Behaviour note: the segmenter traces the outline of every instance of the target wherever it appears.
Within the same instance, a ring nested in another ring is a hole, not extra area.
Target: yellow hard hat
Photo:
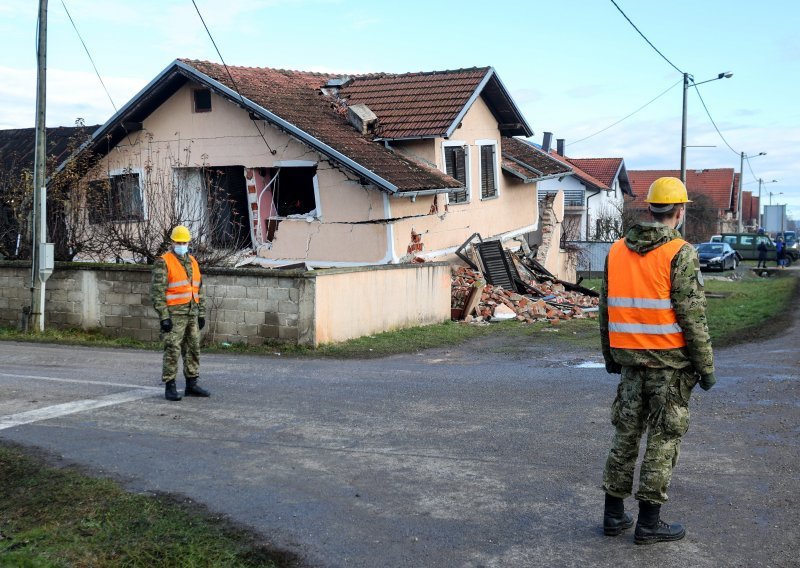
[[[654,181],[650,186],[645,202],[650,203],[663,204],[690,203],[686,187],[680,179],[672,177],[661,177]]]
[[[186,226],[178,225],[172,231],[170,237],[172,241],[177,242],[186,243],[191,240],[191,235],[189,230]]]

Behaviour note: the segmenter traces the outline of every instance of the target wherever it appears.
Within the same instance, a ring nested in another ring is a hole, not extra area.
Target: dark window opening
[[[109,180],[98,180],[89,183],[87,198],[90,222],[95,224],[107,221],[140,221],[144,219],[144,209],[138,173],[123,173],[125,174],[110,176]]]
[[[193,91],[194,101],[194,111],[199,113],[200,112],[209,112],[212,110],[211,105],[211,93],[209,89],[198,89]]]
[[[237,249],[252,247],[246,185],[243,166],[225,166],[205,169],[204,176],[207,189],[209,222],[208,232],[210,236],[210,242],[213,247]]]
[[[468,192],[466,188],[467,180],[466,170],[467,166],[466,153],[465,147],[461,146],[446,146],[444,149],[446,173],[461,183],[465,186],[464,190],[451,193],[449,199],[450,203],[464,203],[468,201]]]
[[[294,215],[307,215],[313,212],[317,207],[314,186],[314,179],[316,175],[316,166],[310,167],[281,167],[278,176],[273,185],[273,201],[279,217],[286,217]]]
[[[481,196],[483,199],[493,197],[497,195],[497,190],[495,178],[495,147],[492,145],[480,145],[481,183]]]

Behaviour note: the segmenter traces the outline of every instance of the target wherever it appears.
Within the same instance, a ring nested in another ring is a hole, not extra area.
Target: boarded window
[[[497,196],[497,191],[495,172],[495,145],[480,145],[480,152],[481,190],[481,198],[484,199]]]
[[[209,89],[198,89],[193,91],[194,105],[194,111],[199,113],[202,112],[209,112],[212,110],[211,99],[211,93]]]
[[[464,203],[468,201],[467,178],[467,153],[465,146],[444,146],[445,167],[446,173],[464,185],[465,190],[451,193],[449,199],[450,203]]]
[[[139,174],[130,172],[112,176],[107,180],[90,181],[88,195],[88,206],[90,222],[95,223],[110,221],[139,221],[144,219],[144,211]]]

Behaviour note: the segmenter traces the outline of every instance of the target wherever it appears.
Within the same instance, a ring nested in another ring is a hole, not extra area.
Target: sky
[[[790,216],[800,220],[800,45],[795,30],[800,18],[800,3],[787,0],[615,0],[617,4],[658,51],[649,45],[610,0],[535,1],[531,0],[195,0],[227,64],[345,73],[429,71],[492,65],[535,132],[533,140],[540,143],[545,130],[566,141],[569,157],[622,157],[630,169],[680,169],[683,72],[690,73],[698,84],[730,70],[732,78],[715,80],[687,90],[687,169],[740,168],[740,152],[754,157],[744,163],[744,188],[757,194],[761,178],[763,203],[786,204]],[[79,117],[89,124],[104,124],[119,109],[177,57],[220,61],[191,0],[49,0],[48,19],[47,126],[73,125]],[[0,128],[34,127],[35,112],[37,3],[31,0],[0,0]],[[67,14],[68,10],[96,66],[97,75]]]

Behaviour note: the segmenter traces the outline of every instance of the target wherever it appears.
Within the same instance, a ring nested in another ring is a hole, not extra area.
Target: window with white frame
[[[443,144],[443,149],[445,169],[445,173],[463,184],[465,189],[461,191],[450,193],[449,198],[449,203],[467,203],[469,200],[469,148],[466,144],[453,142]]]
[[[498,193],[498,184],[496,160],[497,153],[496,149],[497,145],[496,141],[475,141],[479,148],[479,176],[481,188],[481,199],[487,199],[497,197]]]

